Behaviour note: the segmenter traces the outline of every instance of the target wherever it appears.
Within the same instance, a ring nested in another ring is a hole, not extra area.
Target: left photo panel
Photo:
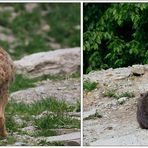
[[[81,81],[80,77],[81,61],[80,34],[81,30],[80,19],[80,3],[0,3],[0,89],[0,146],[81,146],[81,129],[80,131],[81,123]]]

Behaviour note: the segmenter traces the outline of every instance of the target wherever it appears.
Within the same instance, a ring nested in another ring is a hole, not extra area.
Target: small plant
[[[52,97],[48,97],[50,98],[43,99],[35,102],[29,105],[24,103],[17,103],[13,101],[9,101],[7,106],[6,107],[6,112],[13,114],[23,115],[25,117],[26,115],[28,119],[28,116],[33,115],[37,115],[41,113],[46,110],[47,111],[58,113],[71,112],[73,112],[75,109],[77,105],[76,104],[70,105],[63,101],[59,101]]]
[[[134,94],[131,92],[125,92],[121,94],[117,94],[114,90],[109,90],[104,93],[103,94],[104,97],[113,97],[117,99],[117,100],[123,97],[127,97],[130,98],[134,97]]]
[[[64,143],[62,142],[47,142],[43,140],[41,141],[40,141],[38,145],[43,146],[64,146]]]
[[[116,98],[117,96],[114,90],[107,90],[109,91],[105,91],[103,94],[104,97],[112,97]]]
[[[38,119],[35,120],[34,123],[36,127],[40,130],[53,129],[58,128],[56,129],[61,128],[80,128],[80,123],[77,119],[73,119],[70,117],[62,116],[58,115],[54,114],[56,115],[48,115],[42,118]]]
[[[77,101],[75,109],[76,112],[80,112],[81,110],[81,105],[80,101]]]
[[[96,112],[94,116],[98,118],[102,118],[102,115],[97,109]]]
[[[74,78],[79,78],[80,77],[80,73],[79,72],[75,72],[69,75],[71,76],[69,77]]]
[[[123,93],[119,95],[118,95],[117,99],[124,97],[126,97],[131,98],[135,96],[132,92],[125,92]]]
[[[85,81],[83,84],[83,89],[87,91],[91,91],[97,88],[97,83],[95,82]]]
[[[0,138],[0,146],[5,146],[10,145],[16,142],[16,139],[12,136],[8,136],[7,139]]]

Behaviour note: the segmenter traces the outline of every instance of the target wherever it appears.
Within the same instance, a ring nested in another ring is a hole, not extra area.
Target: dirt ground
[[[88,145],[94,146],[99,145],[148,145],[148,140],[147,142],[148,135],[148,131],[140,128],[136,118],[137,102],[141,93],[145,92],[148,88],[148,72],[146,68],[144,68],[144,73],[139,76],[134,76],[132,72],[132,66],[127,68],[111,69],[101,71],[97,71],[84,76],[84,81],[90,81],[97,82],[98,85],[96,89],[90,92],[84,92],[84,126],[83,130],[84,135],[84,139],[83,141],[85,146]],[[121,94],[125,92],[129,92],[134,94],[134,97],[124,97],[127,99],[121,105],[116,98],[103,95],[105,92],[109,91],[109,90],[117,94]],[[95,117],[90,119],[89,116],[95,114],[94,110],[98,111],[103,116],[100,118]],[[88,118],[85,118],[86,115]]]

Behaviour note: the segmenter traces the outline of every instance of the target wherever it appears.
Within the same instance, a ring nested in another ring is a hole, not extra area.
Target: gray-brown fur
[[[148,129],[148,92],[147,92],[143,94],[141,94],[141,98],[139,100],[137,107],[137,120],[141,128],[146,129]]]
[[[4,49],[0,48],[0,136],[5,137],[7,136],[7,133],[5,125],[5,107],[7,103],[8,99],[8,89],[9,85],[12,81],[14,77],[15,70],[13,62],[8,54]]]

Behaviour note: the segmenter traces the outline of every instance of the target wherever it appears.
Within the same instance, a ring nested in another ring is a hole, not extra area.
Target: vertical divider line
[[[83,147],[83,1],[81,1],[81,9],[80,14],[81,18],[80,16],[81,20],[81,28],[80,26],[81,30],[80,32],[81,40],[81,147]]]

